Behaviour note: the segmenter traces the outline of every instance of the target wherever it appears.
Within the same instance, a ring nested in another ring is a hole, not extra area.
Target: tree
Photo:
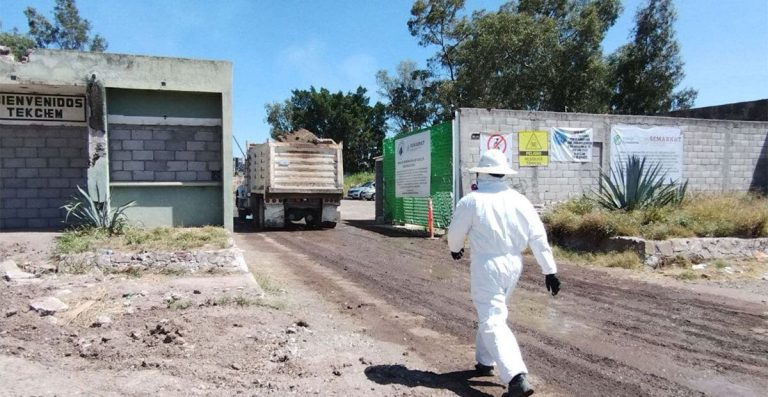
[[[17,59],[21,59],[28,49],[35,48],[50,48],[85,51],[102,52],[107,49],[108,43],[103,37],[97,34],[91,38],[89,34],[91,27],[90,22],[86,19],[81,18],[74,0],[56,0],[53,15],[53,23],[35,9],[29,6],[24,12],[28,21],[29,32],[25,35],[20,34],[15,28],[9,32],[0,32],[0,45],[10,46]]]
[[[417,68],[416,63],[411,61],[401,61],[397,67],[396,76],[390,76],[386,70],[379,71],[376,76],[380,95],[388,100],[386,111],[397,132],[409,131],[429,126],[435,123],[441,116],[441,112],[444,107],[440,104],[437,87],[439,82],[433,79],[430,71]]]
[[[412,18],[407,23],[410,34],[419,38],[419,45],[426,47],[434,44],[439,47],[438,53],[432,58],[432,62],[437,62],[448,69],[450,81],[454,81],[456,72],[455,59],[455,49],[461,43],[468,33],[466,18],[456,16],[463,9],[465,0],[416,0],[413,5],[411,11]]]
[[[28,7],[24,12],[28,20],[29,32],[40,48],[56,48],[60,49],[86,51],[86,45],[89,51],[96,52],[104,52],[108,46],[106,40],[98,34],[90,39],[89,34],[91,27],[89,20],[81,18],[74,0],[57,0],[54,9],[54,22],[52,23],[32,7]]]
[[[608,70],[602,55],[601,43],[608,29],[614,24],[620,10],[619,0],[521,0],[503,5],[497,12],[473,14],[468,35],[455,50],[455,63],[457,70],[456,88],[464,106],[537,110],[599,112],[606,111],[610,93],[606,80]]]
[[[671,0],[649,0],[647,6],[638,10],[636,17],[636,23],[632,42],[621,47],[609,58],[611,73],[610,83],[613,90],[611,101],[611,108],[614,113],[654,115],[672,110],[690,108],[693,104],[698,92],[690,87],[673,94],[674,89],[684,79],[683,62],[679,55],[679,46],[676,40],[673,25],[676,19],[676,12]]]
[[[35,41],[28,37],[19,33],[17,28],[15,28],[8,32],[4,32],[0,31],[0,45],[5,46],[10,48],[12,54],[14,55],[15,59],[22,59],[25,55],[27,49],[35,47]],[[2,28],[1,23],[0,28]]]
[[[379,102],[370,107],[366,89],[359,86],[356,91],[345,94],[341,92],[333,93],[324,88],[317,90],[312,86],[309,90],[292,90],[292,97],[282,103],[266,104],[267,116],[266,121],[271,125],[271,135],[274,139],[281,135],[300,128],[304,128],[311,131],[321,138],[331,138],[338,142],[344,142],[343,158],[345,170],[352,172],[368,171],[373,169],[375,157],[381,154],[381,143],[385,136],[386,126],[385,106]]]

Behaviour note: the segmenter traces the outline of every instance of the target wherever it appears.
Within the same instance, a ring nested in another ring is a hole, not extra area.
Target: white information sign
[[[552,127],[550,135],[550,157],[553,162],[592,162],[593,131],[591,128],[564,128]]]
[[[626,164],[626,159],[633,155],[641,158],[645,157],[647,162],[662,164],[662,172],[666,172],[666,176],[670,181],[683,180],[683,135],[680,127],[670,126],[657,126],[649,127],[619,124],[611,126],[611,167]]]
[[[431,156],[431,141],[430,130],[417,134],[401,138],[395,141],[395,158],[396,162],[395,175],[395,183],[396,197],[430,197]]]
[[[61,122],[84,122],[86,119],[86,101],[85,96],[79,95],[52,95],[36,94],[0,93],[0,120],[38,121]]]
[[[492,134],[482,133],[480,141],[480,152],[481,156],[486,150],[497,149],[503,152],[507,158],[507,162],[512,167],[514,160],[513,156],[515,155],[513,147],[512,147],[514,136],[513,134]]]

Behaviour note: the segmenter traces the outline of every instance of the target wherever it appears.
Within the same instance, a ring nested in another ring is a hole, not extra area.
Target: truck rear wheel
[[[332,222],[326,221],[327,222],[322,222],[322,225],[320,225],[324,228],[335,228],[337,224],[336,222]]]

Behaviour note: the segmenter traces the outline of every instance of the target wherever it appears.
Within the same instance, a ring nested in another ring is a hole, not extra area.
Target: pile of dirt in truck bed
[[[308,130],[301,128],[290,133],[276,137],[276,141],[281,142],[291,142],[310,143],[314,144],[323,143],[332,143],[332,140],[328,139],[318,138],[315,134]]]

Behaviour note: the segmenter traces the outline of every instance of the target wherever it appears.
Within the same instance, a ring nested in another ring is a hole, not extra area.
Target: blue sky
[[[291,89],[307,89],[312,85],[336,91],[350,91],[361,85],[368,89],[373,101],[378,99],[375,73],[383,68],[392,71],[401,60],[413,60],[423,66],[436,49],[419,47],[415,38],[409,35],[406,24],[412,2],[408,0],[227,0],[77,0],[81,15],[91,21],[94,32],[102,34],[109,42],[108,52],[205,59],[227,60],[233,62],[233,132],[239,141],[261,142],[267,139],[269,128],[265,121],[264,104],[289,98]],[[768,98],[768,0],[677,0],[678,20],[676,28],[687,75],[681,86],[697,88],[699,92],[696,107]],[[16,28],[26,33],[27,27],[23,11],[26,6],[33,6],[50,18],[55,0],[0,0],[2,29]],[[628,41],[635,13],[642,0],[623,0],[624,11],[603,42],[606,55]],[[466,10],[497,9],[504,1],[466,0]]]

